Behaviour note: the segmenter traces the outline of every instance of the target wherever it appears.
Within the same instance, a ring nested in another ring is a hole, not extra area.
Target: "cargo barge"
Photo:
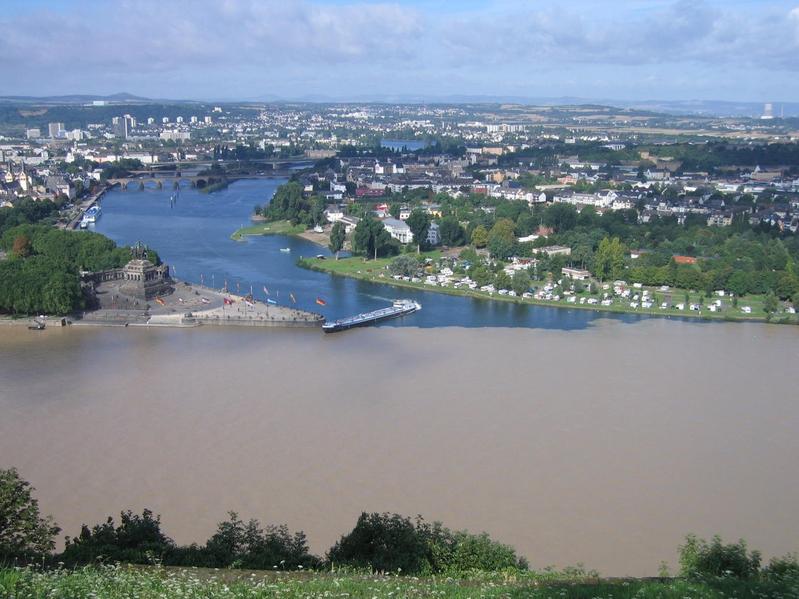
[[[329,333],[341,331],[360,326],[365,326],[385,320],[408,315],[421,309],[421,305],[416,301],[405,299],[395,300],[392,306],[331,322],[326,323],[321,327],[325,333]]]

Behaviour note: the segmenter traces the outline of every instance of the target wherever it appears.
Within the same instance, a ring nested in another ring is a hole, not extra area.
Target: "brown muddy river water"
[[[15,327],[0,327],[0,466],[15,466],[37,489],[43,510],[53,515],[68,535],[76,535],[82,522],[94,524],[123,509],[150,508],[162,515],[165,532],[181,543],[205,540],[228,511],[305,530],[315,551],[322,552],[351,527],[362,510],[419,514],[452,527],[485,532],[517,548],[535,568],[582,563],[607,575],[653,575],[662,559],[675,564],[677,547],[686,532],[745,539],[768,556],[799,550],[799,394],[796,375],[799,328],[748,324],[700,324],[651,319],[633,325],[608,320],[582,331],[387,327],[323,337],[319,332],[222,329],[156,330],[70,328],[36,333]]]

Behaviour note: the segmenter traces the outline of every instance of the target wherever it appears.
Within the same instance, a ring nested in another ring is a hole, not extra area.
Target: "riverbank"
[[[483,291],[463,286],[459,287],[448,285],[428,283],[420,279],[416,281],[406,278],[394,278],[387,269],[393,258],[381,258],[369,260],[359,257],[348,257],[339,259],[303,258],[298,261],[297,265],[312,270],[382,284],[450,295],[523,304],[589,311],[652,316],[688,318],[734,322],[767,322],[782,324],[799,324],[798,315],[785,313],[775,315],[769,320],[763,308],[763,297],[751,296],[739,298],[737,305],[750,307],[751,313],[744,313],[741,308],[730,305],[725,309],[710,310],[709,302],[714,302],[716,298],[707,298],[696,292],[673,288],[668,291],[669,296],[677,298],[668,308],[660,308],[661,302],[655,303],[651,308],[631,307],[628,300],[616,298],[608,305],[601,305],[602,294],[582,292],[550,300],[501,294],[495,291]],[[641,295],[644,291],[661,296],[665,293],[656,288],[643,286],[634,290]],[[423,255],[434,260],[440,257],[440,252],[430,252]],[[534,286],[545,285],[545,281],[533,281]],[[689,309],[692,304],[700,307],[696,309]],[[677,309],[678,302],[684,309]]]
[[[292,307],[259,301],[249,297],[186,282],[174,281],[173,290],[150,301],[136,300],[121,295],[115,287],[106,288],[112,283],[101,283],[97,288],[97,296],[100,303],[99,308],[68,317],[65,322],[79,326],[93,326],[194,327],[202,325],[282,327],[319,327],[324,323],[324,317],[318,313],[301,310]],[[14,324],[33,324],[34,319],[15,319]],[[55,317],[49,320],[47,326],[64,321]]]
[[[589,578],[555,573],[485,572],[442,577],[415,577],[398,575],[338,572],[303,572],[223,571],[200,568],[173,568],[138,566],[107,566],[72,570],[39,571],[31,569],[0,569],[0,592],[11,597],[91,596],[97,599],[183,597],[215,599],[261,598],[279,596],[287,599],[324,596],[385,598],[394,597],[447,597],[462,598],[525,597],[545,599],[604,597],[610,598],[655,597],[666,599],[740,597],[796,597],[798,591],[796,578],[739,580],[730,578],[696,582],[678,578],[620,579]]]
[[[229,236],[235,241],[244,241],[246,236],[275,235],[300,236],[307,230],[303,224],[293,225],[288,221],[278,221],[272,222],[260,221],[249,226],[240,228]]]

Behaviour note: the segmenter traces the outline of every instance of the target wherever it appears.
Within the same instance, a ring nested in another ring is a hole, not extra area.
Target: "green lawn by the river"
[[[303,224],[293,225],[288,221],[276,221],[274,222],[262,222],[240,228],[231,235],[231,239],[238,241],[249,235],[297,235],[305,232],[306,228]]]
[[[382,258],[366,260],[362,256],[337,259],[303,258],[298,265],[311,269],[391,285],[447,294],[556,307],[623,313],[646,314],[664,316],[697,317],[726,320],[763,320],[766,316],[763,306],[764,297],[759,295],[745,296],[737,299],[737,306],[733,306],[729,297],[705,297],[702,293],[673,288],[665,292],[656,287],[646,287],[630,290],[635,294],[647,289],[656,301],[655,306],[649,309],[629,307],[630,299],[623,300],[616,298],[611,306],[592,305],[579,303],[581,297],[602,299],[603,289],[594,294],[578,293],[576,303],[568,303],[565,297],[557,301],[537,300],[485,292],[464,288],[444,287],[393,279],[386,267],[394,258]],[[691,311],[687,305],[681,311],[674,308],[660,309],[661,302],[669,301],[671,305],[685,302],[689,304],[702,304],[701,310]],[[799,323],[796,314],[779,313],[772,315],[772,322]],[[712,313],[707,306],[718,299],[722,301],[723,309]],[[441,256],[441,252],[422,252],[422,256],[435,260]],[[536,288],[544,285],[545,281],[533,281]],[[751,307],[751,313],[747,314],[742,311],[743,306]]]

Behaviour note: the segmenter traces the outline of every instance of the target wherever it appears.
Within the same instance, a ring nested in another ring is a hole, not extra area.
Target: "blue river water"
[[[327,319],[335,319],[383,307],[396,298],[409,297],[421,302],[422,310],[408,317],[385,322],[379,326],[403,326],[528,327],[572,330],[585,328],[597,318],[612,318],[630,323],[645,318],[633,315],[615,315],[584,310],[572,310],[460,297],[377,284],[312,271],[298,267],[295,262],[302,256],[331,255],[328,250],[301,238],[281,236],[252,236],[241,242],[230,240],[230,234],[240,227],[248,225],[254,206],[267,202],[284,179],[238,181],[221,191],[205,194],[188,187],[182,188],[174,206],[170,201],[171,189],[120,190],[116,187],[102,198],[102,215],[94,229],[121,244],[130,245],[140,241],[157,250],[162,259],[174,268],[174,275],[180,279],[222,288],[226,281],[229,290],[247,293],[252,289],[255,299],[266,300],[265,287],[270,297],[282,304],[291,305],[290,293],[296,298],[296,307],[324,314]],[[317,297],[325,301],[325,307],[316,303]],[[280,252],[281,248],[290,248],[290,253]]]

